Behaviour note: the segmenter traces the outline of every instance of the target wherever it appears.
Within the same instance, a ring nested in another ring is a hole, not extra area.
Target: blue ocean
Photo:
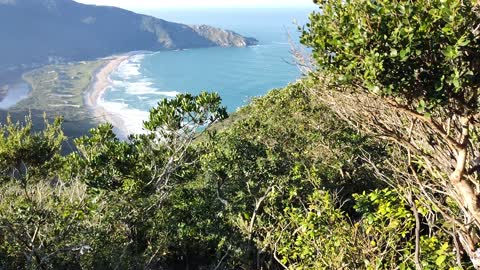
[[[294,42],[298,42],[297,25],[304,25],[312,9],[236,9],[188,10],[165,10],[144,12],[166,20],[190,24],[206,24],[231,30],[243,35],[257,38],[261,43],[257,46],[242,48],[212,48],[175,51],[165,51],[148,54],[135,55],[123,63],[110,75],[111,85],[99,103],[108,111],[122,118],[128,133],[141,132],[142,121],[148,118],[148,112],[160,99],[173,97],[179,93],[187,92],[195,94],[204,91],[214,91],[220,94],[227,109],[231,112],[246,104],[253,97],[262,95],[274,88],[284,87],[289,83],[298,79],[301,75],[291,56],[291,45],[289,41],[289,33]]]

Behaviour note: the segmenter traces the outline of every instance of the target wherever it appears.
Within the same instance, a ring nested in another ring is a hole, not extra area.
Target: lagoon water
[[[28,83],[24,82],[21,82],[17,83],[8,85],[8,91],[6,95],[0,101],[0,110],[5,110],[9,109],[14,106],[20,101],[23,99],[27,98],[30,91],[30,87]]]
[[[237,9],[233,10],[215,9],[213,10],[172,10],[152,11],[148,13],[164,19],[190,24],[207,24],[235,31],[243,35],[257,38],[261,43],[257,46],[242,48],[212,48],[177,51],[166,51],[134,56],[120,66],[110,77],[112,84],[99,103],[108,111],[122,118],[129,133],[141,132],[143,120],[148,119],[148,112],[160,99],[173,97],[180,92],[198,93],[203,90],[219,92],[228,111],[233,111],[245,104],[253,97],[265,94],[268,90],[285,86],[302,75],[293,63],[287,31],[291,33],[293,39],[298,41],[298,29],[293,23],[295,18],[298,24],[303,25],[312,9]]]

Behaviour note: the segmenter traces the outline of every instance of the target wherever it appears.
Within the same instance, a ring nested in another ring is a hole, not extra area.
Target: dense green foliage
[[[392,1],[386,0],[374,1],[354,0],[350,1],[328,0],[319,2],[320,12],[312,14],[311,21],[302,38],[302,42],[314,48],[314,55],[320,67],[336,74],[341,81],[361,85],[370,91],[387,96],[417,101],[419,112],[431,111],[436,106],[451,106],[463,112],[471,112],[477,108],[477,93],[480,82],[478,75],[480,68],[478,61],[480,54],[480,46],[478,28],[480,18],[475,11],[476,0],[448,0]]]
[[[109,124],[91,130],[91,135],[75,140],[78,151],[66,156],[60,156],[60,146],[64,138],[60,130],[60,122],[47,125],[44,132],[33,133],[29,120],[24,125],[9,123],[3,127],[2,153],[0,161],[6,164],[17,159],[23,167],[12,177],[11,170],[2,172],[0,215],[0,267],[7,269],[142,269],[283,269],[390,269],[397,264],[403,269],[412,269],[414,219],[411,209],[401,196],[383,186],[361,157],[366,150],[379,165],[388,155],[387,149],[370,138],[363,136],[338,119],[327,107],[312,100],[305,90],[309,83],[304,81],[280,90],[274,90],[264,97],[255,99],[252,103],[235,114],[230,121],[209,131],[208,125],[226,117],[217,95],[203,94],[198,97],[182,95],[173,100],[161,102],[151,113],[151,119],[145,124],[153,133],[131,137],[128,142],[116,139]],[[426,269],[448,269],[456,264],[450,237],[442,232],[422,231],[422,263]],[[30,156],[29,146],[39,152]],[[164,134],[164,140],[157,141],[159,132]]]
[[[30,118],[23,123],[6,122],[0,129],[0,269],[402,269],[478,269],[478,225],[480,214],[475,187],[478,172],[466,165],[477,160],[469,155],[478,144],[476,109],[478,98],[478,26],[479,20],[474,2],[455,0],[390,1],[344,0],[317,1],[322,11],[312,15],[301,40],[312,48],[319,69],[295,83],[256,99],[228,118],[218,95],[204,92],[197,96],[182,94],[171,100],[164,100],[151,110],[149,120],[144,123],[146,134],[130,136],[126,141],[118,140],[109,124],[101,125],[75,141],[75,151],[67,155],[61,154],[65,139],[61,119],[45,125],[42,131],[34,131]],[[373,102],[358,105],[357,100]],[[339,98],[329,103],[331,96]]]
[[[370,134],[394,141],[387,168],[370,163],[376,170],[376,175],[390,184],[412,209],[415,217],[415,268],[422,269],[422,254],[427,248],[422,246],[422,226],[436,227],[453,236],[451,240],[456,245],[458,265],[462,254],[467,256],[475,269],[480,269],[480,259],[478,233],[480,226],[480,204],[477,167],[478,153],[479,94],[480,16],[478,1],[449,0],[392,1],[346,0],[317,1],[320,11],[311,14],[310,22],[303,31],[302,42],[313,49],[313,57],[318,67],[312,74],[320,85],[330,85],[326,88],[318,87],[316,94],[329,103],[338,115]],[[419,205],[423,207],[423,218],[418,212]]]

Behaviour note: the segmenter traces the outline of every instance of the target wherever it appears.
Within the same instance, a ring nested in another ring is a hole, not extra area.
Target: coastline
[[[16,83],[7,84],[0,86],[0,91],[3,93],[0,97],[0,110],[8,110],[17,105],[21,101],[29,96],[31,90],[28,82],[24,81],[20,81]]]
[[[107,58],[105,64],[101,66],[98,70],[94,72],[93,77],[88,90],[85,94],[84,99],[85,105],[92,114],[97,122],[101,123],[110,122],[114,127],[114,131],[120,139],[126,139],[129,134],[123,120],[118,116],[107,111],[103,106],[99,104],[99,100],[103,97],[107,88],[111,85],[110,76],[123,62],[128,60],[128,59],[137,53],[132,53],[128,54],[118,55]]]
[[[31,86],[28,81],[24,80],[24,74],[31,69],[22,69],[24,70],[8,71],[0,71],[0,110],[7,110],[13,107],[18,103],[24,99],[28,97],[31,91]]]

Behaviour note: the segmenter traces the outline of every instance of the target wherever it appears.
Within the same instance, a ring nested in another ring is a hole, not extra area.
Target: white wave
[[[149,100],[148,100],[144,103],[146,103],[152,108],[156,107],[160,101],[161,100],[155,99],[151,99]]]
[[[163,96],[167,97],[172,98],[181,93],[177,91],[160,91],[154,87],[154,83],[147,79],[140,79],[136,80],[126,75],[125,71],[120,71],[121,75],[120,74],[121,79],[112,79],[112,77],[109,77],[111,87],[107,91],[117,91],[124,90],[126,94],[135,95],[154,95]]]
[[[147,84],[139,82],[135,82],[137,83],[131,83],[126,89],[126,93],[133,95],[156,95],[170,97],[175,97],[175,96],[180,93],[176,91],[158,91],[154,88],[151,87]]]
[[[138,95],[151,94],[155,92],[155,90],[152,86],[152,83],[147,81],[138,81],[134,82],[126,82],[124,87],[127,94],[134,95]]]
[[[114,123],[111,123],[123,133],[122,135],[135,134],[143,134],[146,132],[143,128],[143,121],[148,120],[149,116],[149,112],[144,111],[137,109],[129,107],[126,103],[122,102],[118,102],[106,101],[102,98],[99,98],[98,105],[102,107],[106,111],[108,118]]]
[[[141,71],[141,63],[146,55],[134,55],[122,63],[109,78],[110,82],[110,87],[105,91],[118,91],[128,95],[134,95],[147,104],[150,104],[153,108],[161,97],[173,98],[180,93],[176,91],[161,91],[155,88],[153,82],[147,78],[143,78]],[[102,95],[97,101],[98,106],[102,107],[107,114],[108,118],[112,123],[120,132],[119,137],[125,137],[129,134],[141,134],[145,133],[143,126],[143,121],[148,120],[149,112],[130,107],[126,99],[118,98],[112,100],[106,99]],[[146,96],[144,95],[152,95],[159,96],[159,99]]]
[[[132,95],[155,95],[169,97],[174,97],[180,93],[177,91],[160,91],[154,87],[153,88],[153,83],[147,80],[141,80],[139,81],[130,82],[122,81],[116,81],[112,84],[116,87],[121,87],[125,89],[125,93]]]
[[[138,54],[131,56],[129,59],[130,61],[135,63],[139,63],[145,58],[146,54]]]
[[[124,88],[126,87],[128,83],[125,81],[119,80],[115,80],[111,78],[110,79],[109,77],[110,81],[111,88],[118,90],[118,88]]]
[[[137,55],[134,55],[130,57],[126,60],[124,61],[120,64],[115,72],[115,74],[119,76],[123,79],[127,79],[140,76],[141,74],[140,70],[141,66],[141,61],[145,58],[145,54],[141,54]]]
[[[140,70],[140,64],[138,63],[133,63],[128,60],[127,60],[120,64],[116,71],[116,75],[117,74],[122,78],[126,79],[134,77],[139,76],[141,75]]]
[[[126,100],[122,98],[120,98],[111,100],[113,102],[118,102],[125,103]]]

